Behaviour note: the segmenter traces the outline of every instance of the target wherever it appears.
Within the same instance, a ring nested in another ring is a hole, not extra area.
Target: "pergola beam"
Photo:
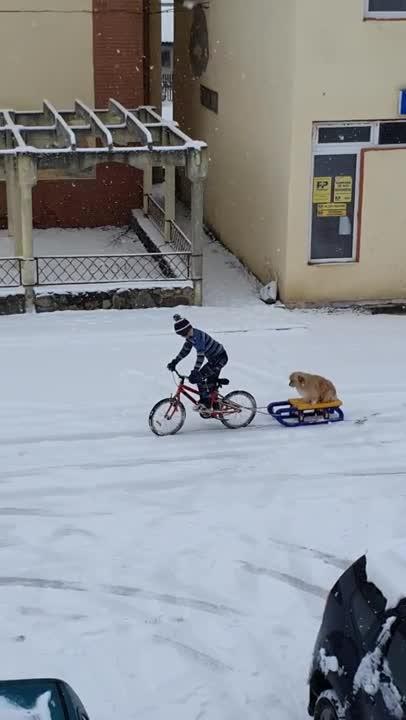
[[[59,137],[65,140],[67,146],[71,148],[74,151],[76,148],[76,138],[74,133],[65,120],[61,115],[50,102],[45,99],[44,102],[44,114],[48,114],[49,116],[53,118],[57,135]]]
[[[161,117],[152,106],[141,106],[138,110],[138,112],[143,111],[148,115],[150,115],[152,121],[143,123],[147,129],[156,128],[161,128],[161,133],[166,130],[169,140],[169,145],[178,145],[180,140],[181,143],[193,143],[194,148],[197,149],[206,147],[206,143],[200,143],[197,141],[193,141],[184,133],[180,129],[177,122],[163,120]]]
[[[109,150],[113,150],[114,144],[112,135],[110,131],[102,122],[95,112],[92,110],[80,100],[75,100],[75,110],[78,115],[86,120],[91,127],[95,135],[102,140],[103,144],[109,148]]]
[[[14,139],[14,147],[22,149],[28,148],[21,134],[20,130],[21,126],[16,125],[13,120],[10,111],[4,111],[4,116],[6,123],[6,127],[10,132]]]
[[[141,142],[151,150],[153,147],[153,138],[151,132],[140,122],[136,116],[117,101],[110,99],[110,107],[121,115],[125,124],[129,131],[133,131],[136,136],[138,136]]]

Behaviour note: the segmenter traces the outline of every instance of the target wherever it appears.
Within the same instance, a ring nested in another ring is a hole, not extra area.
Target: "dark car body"
[[[339,703],[341,711],[337,716],[352,720],[406,720],[406,600],[400,595],[396,605],[392,607],[384,594],[385,590],[368,577],[367,556],[364,555],[348,568],[333,587],[327,599],[322,622],[315,644],[309,677],[309,700],[308,711],[313,717],[317,701],[323,693],[330,690]],[[406,589],[406,572],[399,581]]]
[[[11,709],[17,709],[21,711],[21,718],[26,710],[27,716],[33,718],[32,714],[37,707],[39,717],[41,705],[45,705],[51,720],[90,720],[83,704],[75,692],[66,682],[56,679],[21,679],[0,681],[0,709],[4,712],[4,708],[9,705]]]

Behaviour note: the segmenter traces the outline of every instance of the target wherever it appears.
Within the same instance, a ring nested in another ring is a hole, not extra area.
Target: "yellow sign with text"
[[[351,203],[352,199],[353,183],[353,178],[350,176],[338,176],[335,178],[334,191],[334,203]]]
[[[331,199],[332,185],[332,177],[315,177],[313,181],[313,204],[330,203]]]
[[[317,211],[317,216],[321,218],[332,217],[346,217],[347,213],[347,205],[344,203],[329,203],[325,204],[318,204]]]

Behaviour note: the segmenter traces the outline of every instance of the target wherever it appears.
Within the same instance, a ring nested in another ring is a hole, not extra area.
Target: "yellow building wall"
[[[295,34],[296,59],[294,91],[292,145],[290,172],[289,222],[284,300],[293,302],[310,301],[339,301],[406,297],[406,288],[400,267],[405,262],[404,243],[404,203],[399,186],[393,186],[390,175],[391,167],[403,184],[405,179],[402,166],[406,161],[406,153],[399,151],[392,153],[366,153],[363,221],[361,229],[361,254],[359,263],[315,266],[308,265],[310,215],[311,211],[310,188],[312,168],[312,121],[380,120],[397,118],[398,91],[406,84],[404,53],[406,38],[406,22],[363,21],[363,0],[341,0],[338,6],[334,0],[312,0],[310,4],[298,1]]]
[[[1,14],[0,31],[0,107],[21,110],[40,109],[44,98],[49,99],[56,107],[69,109],[78,96],[90,105],[94,104],[92,11],[92,0],[53,0],[47,3],[42,0],[0,0],[0,9],[11,9],[15,12]],[[37,11],[51,6],[52,12],[41,13]]]
[[[175,18],[175,118],[191,137],[207,141],[209,148],[209,173],[206,190],[205,217],[219,235],[222,241],[264,281],[276,276],[283,286],[288,214],[293,75],[295,54],[293,33],[295,0],[254,0],[254,13],[252,0],[212,0],[206,14],[209,32],[210,57],[206,73],[198,80],[192,80],[189,59],[189,39],[192,15],[191,11],[177,10]],[[200,105],[200,83],[219,93],[219,113],[215,114]]]

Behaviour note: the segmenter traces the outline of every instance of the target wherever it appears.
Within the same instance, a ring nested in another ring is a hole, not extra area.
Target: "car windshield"
[[[403,622],[394,634],[388,650],[387,659],[390,670],[395,684],[404,701],[406,698],[406,622]]]
[[[8,681],[0,682],[0,720],[65,720],[65,716],[56,684],[52,682],[32,680],[33,681]]]

